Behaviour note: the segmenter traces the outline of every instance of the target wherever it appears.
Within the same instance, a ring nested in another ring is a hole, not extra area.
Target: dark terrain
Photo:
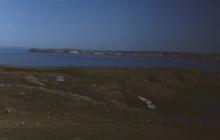
[[[159,68],[155,69],[110,68],[42,68],[25,68],[7,67],[1,66],[0,71],[0,139],[5,140],[11,140],[15,139],[22,140],[90,140],[153,140],[216,140],[220,139],[220,109],[220,73],[213,73],[174,69]]]
[[[29,52],[38,53],[48,53],[63,54],[82,55],[94,55],[113,56],[151,56],[170,57],[178,57],[196,59],[210,59],[219,60],[220,58],[220,53],[210,53],[192,52],[178,52],[160,51],[125,51],[105,50],[86,50],[62,48],[52,48],[48,49],[42,48],[33,48],[29,50]]]

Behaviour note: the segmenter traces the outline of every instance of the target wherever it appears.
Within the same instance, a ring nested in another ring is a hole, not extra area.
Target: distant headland
[[[85,50],[66,48],[32,48],[28,50],[30,51],[28,52],[39,53],[49,53],[62,54],[81,55],[96,55],[115,56],[150,56],[169,57],[179,57],[188,58],[207,59],[215,59],[220,60],[220,53],[206,53],[188,52],[178,52],[160,51],[129,51],[105,50]]]

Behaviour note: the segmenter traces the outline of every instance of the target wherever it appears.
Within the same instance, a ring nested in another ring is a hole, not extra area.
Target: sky
[[[34,47],[57,48],[97,49],[112,50],[150,50],[173,51],[198,51],[213,52],[220,51],[220,0],[0,0],[0,47]]]

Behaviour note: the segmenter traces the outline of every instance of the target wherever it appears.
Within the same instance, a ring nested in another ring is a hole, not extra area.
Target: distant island
[[[219,60],[220,58],[220,53],[204,53],[186,52],[177,52],[159,51],[126,51],[108,50],[85,50],[65,48],[52,48],[48,49],[44,48],[32,48],[28,51],[30,52],[37,53],[51,53],[62,54],[81,55],[95,55],[114,56],[151,56],[170,57],[180,57],[189,58],[208,59],[215,59]]]

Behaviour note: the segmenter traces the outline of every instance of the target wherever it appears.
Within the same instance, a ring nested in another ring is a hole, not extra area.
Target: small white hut
[[[56,78],[57,81],[60,82],[64,82],[65,78],[63,75],[57,75]]]

